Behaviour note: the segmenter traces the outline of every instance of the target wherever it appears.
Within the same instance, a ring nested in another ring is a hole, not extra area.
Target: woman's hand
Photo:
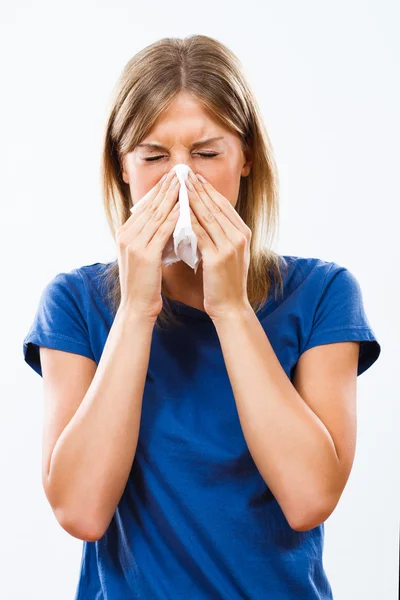
[[[250,309],[247,293],[247,277],[250,259],[250,250],[251,230],[244,222],[230,202],[203,178],[197,179],[193,172],[189,172],[189,176],[186,182],[191,213],[192,227],[197,237],[199,249],[202,255],[203,271],[204,307],[207,313],[213,320],[233,312],[239,312]],[[190,190],[190,181],[194,187]]]
[[[129,310],[155,321],[163,306],[161,291],[162,273],[162,252],[174,230],[179,216],[179,206],[177,202],[179,182],[175,174],[175,169],[171,169],[165,180],[161,179],[142,199],[141,203],[123,225],[118,230],[116,235],[121,293],[121,307],[127,306]]]

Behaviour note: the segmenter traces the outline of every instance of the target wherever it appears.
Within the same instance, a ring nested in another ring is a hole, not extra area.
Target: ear
[[[252,154],[250,149],[249,149],[244,152],[243,153],[245,161],[242,167],[241,174],[242,178],[248,176],[251,170],[252,164]]]
[[[119,158],[120,170],[122,174],[123,181],[128,184],[129,184],[129,180],[127,172],[125,170],[124,164],[124,160]]]

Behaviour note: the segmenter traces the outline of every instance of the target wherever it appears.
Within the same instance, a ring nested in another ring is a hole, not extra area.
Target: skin
[[[237,202],[241,178],[249,175],[252,163],[250,155],[243,152],[238,134],[215,120],[196,98],[182,91],[169,107],[161,114],[148,134],[135,149],[122,158],[123,180],[129,184],[133,203],[137,202],[156,184],[163,174],[169,172],[176,164],[183,163],[189,166],[193,172],[203,176],[235,207]],[[168,292],[168,296],[204,310],[203,275],[202,262],[196,273],[183,260],[166,267],[162,265],[163,278]],[[193,148],[194,143],[205,139],[220,136],[224,138]],[[164,146],[167,150],[153,149],[140,146],[147,143],[157,143]],[[216,154],[216,156],[204,157],[200,153]],[[152,161],[146,161],[147,158],[162,157]]]

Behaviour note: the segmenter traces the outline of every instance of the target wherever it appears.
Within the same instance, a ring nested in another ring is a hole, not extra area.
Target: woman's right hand
[[[161,283],[162,279],[162,253],[174,229],[179,216],[179,203],[176,202],[179,189],[179,181],[176,176],[175,170],[171,169],[164,181],[160,180],[143,198],[140,205],[121,227],[117,231],[116,235],[121,293],[121,300],[120,307],[155,321],[162,309]]]

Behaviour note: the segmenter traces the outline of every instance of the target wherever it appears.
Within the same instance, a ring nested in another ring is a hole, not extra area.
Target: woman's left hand
[[[196,181],[192,180],[194,173],[190,172],[187,185],[193,231],[197,237],[199,249],[202,255],[203,269],[204,307],[211,319],[217,319],[233,312],[238,313],[251,308],[247,294],[247,278],[250,259],[250,250],[251,230],[244,222],[230,202],[213,187],[210,183],[200,176]],[[192,182],[194,189],[190,189],[188,182]]]

